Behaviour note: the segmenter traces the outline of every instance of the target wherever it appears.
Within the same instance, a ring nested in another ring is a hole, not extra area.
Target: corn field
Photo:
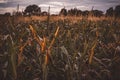
[[[78,19],[75,21],[68,18],[53,20],[46,19],[42,21],[40,20],[33,20],[26,22],[22,21],[24,22],[15,23],[12,19],[13,18],[9,18],[6,20],[0,21],[0,80],[120,80],[120,46],[120,20],[116,19],[108,18],[96,20],[85,18]]]

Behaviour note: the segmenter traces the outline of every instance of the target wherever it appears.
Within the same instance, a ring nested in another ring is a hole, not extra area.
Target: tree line
[[[103,11],[98,10],[94,10],[92,7],[92,10],[88,11],[88,10],[83,11],[79,9],[75,8],[69,10],[68,11],[65,7],[60,10],[59,15],[62,16],[60,15],[65,16],[89,16],[89,15],[97,17],[105,16],[109,17],[107,16],[114,17],[120,17],[120,5],[117,5],[115,8],[111,7],[108,9],[107,9],[105,14],[104,15]],[[28,5],[23,12],[20,12],[18,11],[13,14],[14,15],[21,16],[19,15],[30,16],[34,15],[39,16],[44,16],[45,14],[45,16],[49,14],[49,13],[45,11],[41,12],[41,8],[37,5],[33,4],[34,5]],[[10,14],[11,13],[6,13],[3,15],[5,15],[9,16]]]
[[[107,9],[105,14],[104,15],[103,11],[97,10],[93,10],[93,9],[90,11],[87,10],[83,11],[80,10],[76,8],[68,10],[64,8],[62,8],[59,14],[61,15],[68,16],[66,15],[75,16],[89,16],[89,15],[97,17],[105,16],[108,17],[120,17],[120,5],[117,5],[115,8],[111,7],[108,9]]]
[[[110,7],[110,8],[106,10],[106,16],[112,16],[110,17],[114,16],[112,17],[116,16],[114,17],[120,17],[120,5],[117,5],[114,10],[113,7]]]
[[[62,9],[61,10],[59,14],[60,15],[68,16],[66,15],[71,16],[90,16],[88,15],[99,17],[104,15],[102,11],[98,10],[94,10],[88,11],[89,10],[82,11],[76,8],[68,10],[64,8]]]

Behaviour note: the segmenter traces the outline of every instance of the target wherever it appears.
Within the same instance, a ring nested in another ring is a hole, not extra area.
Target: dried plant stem
[[[94,50],[96,46],[97,42],[98,41],[96,41],[90,51],[89,64],[93,63],[92,62],[93,57],[94,53]]]
[[[28,41],[22,46],[21,46],[19,50],[20,52],[18,55],[18,66],[19,66],[23,59],[22,53],[24,48],[25,48],[25,46],[30,42]]]

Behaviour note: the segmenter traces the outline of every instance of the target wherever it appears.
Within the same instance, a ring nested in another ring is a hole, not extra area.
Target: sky
[[[116,5],[120,5],[120,0],[0,0],[0,14],[3,14],[7,12],[11,12],[11,13],[16,11],[17,10],[17,6],[19,3],[19,9],[20,7],[19,11],[24,11],[26,7],[26,6],[34,4],[39,5],[37,6],[41,7],[42,12],[43,11],[47,11],[49,6],[51,7],[50,10],[51,13],[54,14],[58,14],[61,9],[65,7],[67,9],[76,8],[82,10],[91,10],[94,5],[94,8],[92,9],[97,9],[102,11],[105,12],[108,8],[113,7],[113,9]]]

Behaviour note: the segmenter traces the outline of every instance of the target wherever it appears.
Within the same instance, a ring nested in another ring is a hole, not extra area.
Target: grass
[[[12,21],[12,18],[9,18],[9,21],[3,21],[4,23],[3,24],[1,19],[1,21],[0,28],[0,50],[1,48],[0,57],[0,69],[1,67],[0,74],[1,72],[0,79],[3,80],[57,80],[118,80],[120,79],[119,75],[120,65],[119,60],[120,62],[120,55],[119,57],[120,49],[119,51],[120,43],[120,28],[119,19],[101,17],[101,18],[90,17],[86,18],[78,17],[73,17],[69,16],[69,17],[50,16],[49,24],[48,25],[47,18],[46,16],[45,16],[41,18],[33,16],[32,19],[27,18],[28,20],[29,21],[18,20],[18,22]]]

